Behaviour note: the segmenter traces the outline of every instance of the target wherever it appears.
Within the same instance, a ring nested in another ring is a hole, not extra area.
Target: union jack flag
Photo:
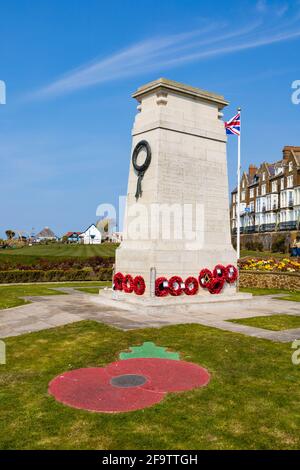
[[[225,124],[226,134],[228,134],[240,135],[240,112],[238,112],[235,116],[228,121],[223,124]]]

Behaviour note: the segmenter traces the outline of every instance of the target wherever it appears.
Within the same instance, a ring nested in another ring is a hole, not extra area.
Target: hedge
[[[96,274],[91,268],[79,269],[72,269],[64,271],[62,270],[51,270],[47,271],[39,270],[20,270],[0,271],[0,283],[15,283],[38,282],[67,281],[74,281],[95,280],[108,281],[112,279],[112,268],[108,267],[100,268]]]

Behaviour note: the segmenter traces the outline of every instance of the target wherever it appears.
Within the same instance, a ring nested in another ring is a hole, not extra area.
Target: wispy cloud
[[[278,17],[282,17],[288,10],[289,9],[289,5],[288,4],[281,1],[277,3],[272,2],[272,4],[268,2],[266,1],[268,0],[258,0],[256,3],[255,8],[258,13],[263,14],[270,14],[270,13]]]
[[[260,13],[264,13],[267,9],[267,4],[266,0],[258,0],[256,4],[256,10]]]
[[[260,18],[239,28],[235,28],[230,24],[214,22],[206,22],[203,27],[194,31],[151,38],[132,45],[108,57],[95,60],[71,71],[47,85],[29,95],[29,99],[47,99],[72,92],[109,81],[156,71],[162,72],[167,69],[179,66],[185,63],[198,61],[260,47],[298,38],[300,34],[300,21],[299,12],[290,18],[281,18],[286,16],[287,9],[286,5],[281,5],[280,9],[273,9],[272,14],[268,11],[267,20],[263,13],[270,7],[265,0],[259,0],[256,4],[256,10],[261,13]]]

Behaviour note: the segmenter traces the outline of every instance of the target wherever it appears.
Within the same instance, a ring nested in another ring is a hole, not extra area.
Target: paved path
[[[59,326],[86,319],[99,321],[125,330],[148,327],[158,327],[172,324],[197,323],[247,335],[282,342],[290,342],[296,339],[300,339],[300,328],[281,331],[272,331],[229,322],[225,320],[275,314],[285,314],[300,315],[299,303],[288,301],[276,300],[271,296],[257,296],[249,300],[221,303],[209,303],[201,305],[198,312],[177,313],[175,309],[173,314],[144,313],[140,307],[133,306],[121,307],[119,302],[105,298],[105,296],[93,295],[77,291],[72,288],[56,288],[69,294],[67,295],[25,297],[33,303],[0,311],[0,338],[8,337]]]

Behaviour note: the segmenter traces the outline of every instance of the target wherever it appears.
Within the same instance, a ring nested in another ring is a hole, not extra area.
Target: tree
[[[8,239],[10,240],[14,238],[15,234],[15,232],[13,230],[9,229],[5,231],[5,233]]]
[[[107,218],[100,219],[97,223],[96,225],[98,229],[101,233],[103,235],[107,235],[105,236],[111,235],[111,234],[115,228],[116,224],[116,223],[115,219],[105,217]]]

